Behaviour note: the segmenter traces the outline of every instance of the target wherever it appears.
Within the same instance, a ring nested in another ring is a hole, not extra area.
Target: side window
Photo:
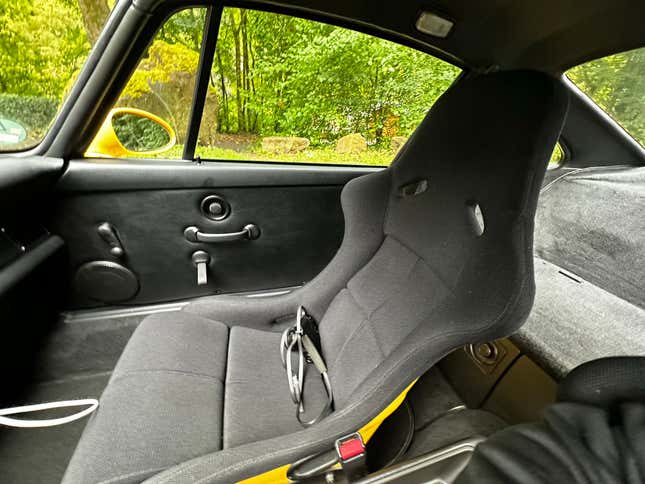
[[[560,142],[557,142],[548,164],[547,167],[548,170],[553,170],[561,167],[565,163],[566,159],[566,155],[564,150]]]
[[[26,0],[2,1],[0,12],[0,152],[9,152],[32,148],[42,140],[81,68],[109,13],[108,2],[93,2],[90,9],[87,0],[49,0],[45,3]]]
[[[166,159],[182,159],[184,138],[187,132],[199,60],[206,8],[189,8],[178,12],[169,18],[156,35],[114,106],[107,116],[101,128],[86,152],[86,156],[103,156],[127,158],[147,158],[162,157]]]
[[[570,69],[566,74],[569,78],[575,84],[629,133],[637,141],[645,147],[645,47],[594,60]]]
[[[354,31],[317,22],[278,14],[235,8],[224,8],[196,155],[205,160],[270,160],[288,162],[387,165],[436,100],[456,78],[460,70],[452,65],[410,48]]]

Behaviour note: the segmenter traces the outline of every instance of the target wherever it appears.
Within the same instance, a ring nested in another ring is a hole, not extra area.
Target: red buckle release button
[[[337,448],[339,457],[344,461],[347,461],[351,459],[364,454],[365,452],[365,447],[363,442],[361,438],[357,436],[358,437],[351,437],[346,440],[339,442]]]

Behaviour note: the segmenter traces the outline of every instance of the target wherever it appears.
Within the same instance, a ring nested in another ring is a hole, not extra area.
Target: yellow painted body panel
[[[414,380],[403,392],[378,415],[367,424],[358,430],[365,443],[369,441],[376,431],[386,418],[390,416],[404,401],[409,391],[417,380]],[[238,484],[288,484],[292,482],[287,478],[287,474],[290,464],[272,470],[238,482]]]

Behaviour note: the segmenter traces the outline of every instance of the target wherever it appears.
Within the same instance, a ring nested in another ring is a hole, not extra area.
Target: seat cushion
[[[88,484],[106,481],[113,483],[138,482],[172,465],[222,448],[222,422],[224,387],[223,383],[228,341],[228,328],[224,324],[180,312],[172,312],[147,317],[136,330],[125,350],[100,401],[100,406],[89,421],[70,463],[63,481]]]
[[[230,336],[224,404],[224,428],[223,447],[228,448],[295,432],[303,428],[296,418],[296,407],[290,397],[286,376],[279,355],[280,333],[263,331],[241,327],[233,327],[230,332]],[[305,410],[304,419],[313,419],[321,412],[327,397],[320,376],[312,365],[307,365],[307,371],[305,375],[304,402]]]
[[[154,315],[146,318],[136,330],[119,361],[107,387],[100,400],[100,407],[90,419],[67,470],[64,482],[89,484],[102,482],[119,483],[139,482],[173,465],[210,452],[290,433],[303,429],[296,417],[296,408],[291,400],[279,353],[280,334],[240,327],[229,328],[224,324],[184,311]],[[306,418],[314,418],[325,403],[326,395],[320,377],[312,366],[312,372],[306,376],[305,398]]]

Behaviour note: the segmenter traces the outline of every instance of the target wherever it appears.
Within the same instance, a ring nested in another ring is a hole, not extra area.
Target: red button
[[[365,449],[363,442],[358,438],[351,438],[340,443],[338,447],[338,451],[340,456],[343,461],[349,460],[364,453]]]

